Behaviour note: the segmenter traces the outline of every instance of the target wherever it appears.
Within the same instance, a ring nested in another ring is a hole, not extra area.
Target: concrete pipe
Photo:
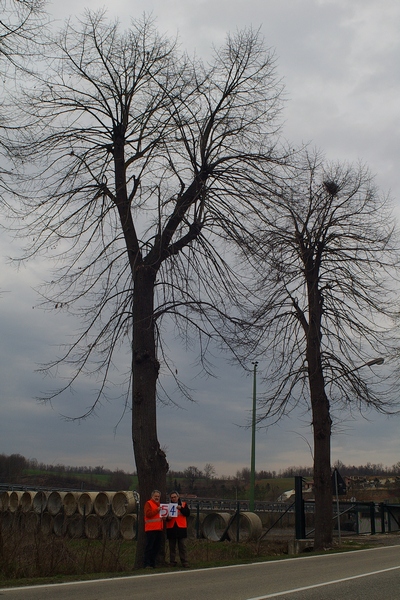
[[[69,519],[65,518],[64,514],[60,513],[54,517],[53,524],[53,530],[54,534],[58,537],[63,537],[66,535],[67,529],[68,520]]]
[[[4,512],[8,510],[9,506],[9,493],[8,491],[4,491],[0,493],[0,512]]]
[[[52,491],[49,495],[47,501],[47,509],[51,516],[56,516],[62,510],[63,504],[63,500],[67,492]]]
[[[36,495],[36,492],[32,491],[25,491],[22,495],[19,502],[20,504],[21,511],[25,513],[28,512],[33,509],[33,502]]]
[[[120,522],[118,518],[114,515],[110,515],[102,519],[102,534],[104,539],[112,539],[114,540],[120,538]]]
[[[25,532],[30,533],[34,533],[38,532],[39,528],[39,516],[35,511],[30,511],[22,514],[22,528]]]
[[[137,518],[136,514],[129,513],[125,515],[120,522],[120,531],[121,535],[124,540],[132,540],[136,538],[137,528]]]
[[[239,532],[239,541],[244,542],[258,539],[262,532],[262,522],[260,518],[257,514],[250,512],[241,512],[239,515],[239,523],[238,523],[236,514],[231,517],[228,533],[229,539],[232,541],[237,541]],[[237,530],[239,525],[239,531]]]
[[[116,517],[121,518],[128,514],[134,513],[136,510],[136,499],[132,491],[120,491],[115,493],[112,499],[112,510]]]
[[[231,517],[230,513],[220,512],[210,512],[204,519],[202,526],[202,530],[203,536],[207,539],[214,541],[220,541],[221,538],[227,527]]]
[[[96,515],[102,518],[108,514],[111,508],[112,500],[114,496],[115,492],[99,492],[96,496],[93,504]]]
[[[20,506],[20,500],[24,492],[20,491],[12,491],[9,496],[9,509],[13,514],[17,511]]]
[[[93,512],[94,502],[98,492],[84,492],[79,495],[78,502],[78,511],[81,516],[87,516]]]
[[[204,536],[203,535],[202,530],[203,522],[206,516],[206,513],[201,512],[197,515],[197,511],[192,511],[190,515],[187,519],[188,531],[188,537],[192,538],[196,538],[197,534],[197,529],[198,529],[200,537]],[[199,523],[197,527],[197,516],[199,519]]]
[[[9,512],[3,512],[0,516],[0,531],[3,533],[7,532],[11,532],[14,528],[15,519],[15,515]]]
[[[67,529],[66,527],[68,537],[75,539],[82,538],[84,533],[84,519],[82,516],[77,514],[67,520]]]
[[[75,492],[67,492],[63,498],[63,509],[66,516],[71,516],[77,512],[78,508],[78,501],[80,494],[81,493]]]
[[[37,514],[41,514],[42,513],[46,510],[47,506],[48,496],[49,496],[48,492],[40,491],[35,494],[32,504],[33,509]]]
[[[48,512],[44,512],[41,516],[40,514],[39,523],[39,528],[41,533],[45,535],[50,535],[53,531],[53,516]]]
[[[97,539],[101,537],[102,529],[102,521],[100,517],[96,514],[91,514],[85,519],[84,528],[85,534],[88,539]]]

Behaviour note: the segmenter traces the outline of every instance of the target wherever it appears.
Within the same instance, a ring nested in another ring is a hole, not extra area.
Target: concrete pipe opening
[[[202,537],[203,535],[202,528],[204,520],[206,516],[206,513],[200,512],[197,516],[197,512],[192,512],[187,520],[188,530],[188,537],[192,538],[196,538],[197,534],[197,529],[199,532],[199,536]],[[197,525],[197,519],[198,518],[199,522]]]
[[[68,521],[62,513],[60,513],[54,517],[53,526],[53,530],[54,534],[58,537],[64,537],[67,531],[67,527]]]
[[[33,507],[33,502],[36,495],[36,492],[30,491],[27,491],[23,492],[19,502],[21,510],[21,511],[25,513],[30,511]]]
[[[207,539],[214,541],[220,541],[221,538],[227,527],[231,517],[230,513],[220,512],[210,512],[204,519],[202,527],[203,536]]]
[[[77,539],[82,538],[84,533],[84,518],[80,515],[75,515],[69,519],[67,523],[67,533],[70,538]]]
[[[136,514],[129,513],[125,515],[121,520],[120,525],[120,529],[121,535],[124,540],[131,540],[136,539],[137,527],[137,519]]]
[[[120,538],[120,523],[118,518],[114,515],[110,515],[102,519],[102,533],[104,539],[110,539],[114,540]]]
[[[33,509],[37,514],[41,514],[42,513],[46,510],[47,506],[48,495],[50,495],[46,492],[40,491],[35,494],[32,504]]]
[[[0,511],[3,512],[7,511],[9,507],[9,493],[8,491],[4,491],[0,493]]]
[[[78,508],[78,501],[80,494],[76,492],[67,492],[64,497],[63,500],[63,508],[65,515],[70,516],[71,516],[77,512]]]
[[[112,499],[112,510],[116,517],[121,518],[128,514],[134,513],[136,510],[136,499],[132,491],[120,491],[115,493]]]
[[[85,534],[88,539],[97,539],[101,537],[102,527],[102,522],[99,516],[95,514],[90,514],[85,520],[84,528]]]
[[[30,533],[34,533],[38,532],[39,528],[39,516],[35,511],[30,511],[22,514],[22,527],[24,532]]]
[[[229,540],[244,542],[258,539],[262,532],[262,522],[260,518],[257,514],[250,512],[242,512],[239,516],[239,524],[237,519],[237,515],[232,515],[228,531]],[[239,533],[239,539],[237,538]]]
[[[3,533],[12,531],[15,525],[15,515],[9,512],[3,512],[0,516],[0,531]]]
[[[94,502],[98,492],[84,492],[79,495],[78,501],[78,511],[81,516],[87,516],[93,512]]]
[[[96,496],[93,503],[94,511],[96,515],[102,518],[108,514],[111,508],[111,505],[114,494],[114,492],[99,492]]]
[[[39,523],[40,532],[45,535],[50,535],[53,531],[53,518],[49,512],[44,512],[40,517],[40,525]]]
[[[18,509],[20,505],[20,500],[24,492],[20,491],[13,491],[10,493],[9,500],[9,510],[13,513],[15,513]]]
[[[52,491],[48,496],[47,505],[47,509],[51,516],[55,516],[62,510],[63,504],[63,500],[67,492]]]

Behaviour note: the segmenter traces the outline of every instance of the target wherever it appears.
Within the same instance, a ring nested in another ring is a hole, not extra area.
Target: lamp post
[[[252,414],[252,425],[251,429],[252,433],[251,444],[251,458],[250,481],[249,506],[249,511],[254,512],[255,481],[255,442],[256,420],[256,376],[258,363],[257,361],[253,363],[253,391]]]
[[[338,487],[338,472],[336,468],[334,471],[334,479],[335,487],[336,503],[338,534],[339,546],[341,543],[340,514],[340,509]],[[371,367],[375,365],[381,365],[385,362],[383,357],[377,357],[370,360],[356,367],[349,371],[350,374],[366,366]],[[333,381],[341,377],[346,374],[342,374],[330,380]]]

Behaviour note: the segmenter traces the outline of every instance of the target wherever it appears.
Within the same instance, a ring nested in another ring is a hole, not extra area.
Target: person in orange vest
[[[144,506],[144,519],[145,535],[144,568],[155,568],[156,564],[156,559],[161,547],[165,519],[160,516],[161,507],[160,506],[161,493],[157,490],[153,490],[151,494],[151,499],[146,502]]]
[[[182,502],[177,491],[170,492],[170,502],[177,505],[176,510],[176,516],[168,516],[166,522],[166,531],[169,544],[170,564],[172,566],[177,566],[176,555],[176,546],[178,545],[179,556],[181,563],[184,568],[189,568],[187,557],[186,541],[187,535],[187,519],[190,515],[190,510],[186,502]]]

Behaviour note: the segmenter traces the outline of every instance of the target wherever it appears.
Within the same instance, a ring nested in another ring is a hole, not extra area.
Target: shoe
[[[176,567],[177,566],[177,562],[171,562],[168,564],[172,567]]]

